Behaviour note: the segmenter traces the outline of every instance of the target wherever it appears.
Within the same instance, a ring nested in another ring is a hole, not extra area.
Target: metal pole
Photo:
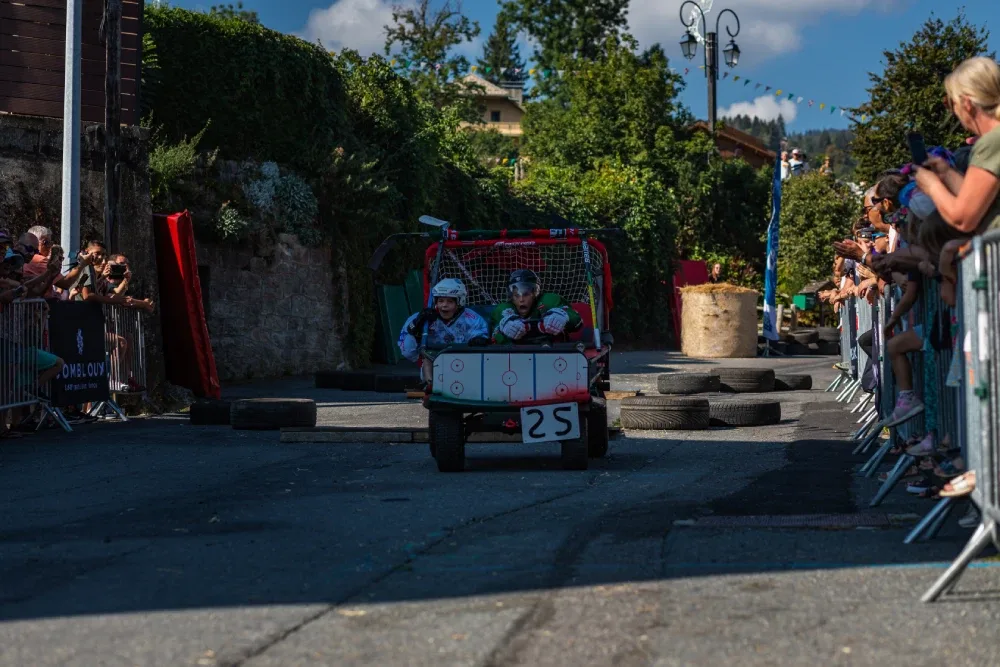
[[[717,35],[713,31],[706,34],[706,69],[708,77],[708,122],[710,132],[714,133],[716,121],[717,111],[716,88],[718,76],[718,50]]]
[[[80,186],[81,118],[80,96],[81,84],[81,56],[83,0],[67,0],[66,12],[65,61],[63,129],[62,209],[61,216],[61,244],[64,249],[66,264],[75,260],[80,248]]]

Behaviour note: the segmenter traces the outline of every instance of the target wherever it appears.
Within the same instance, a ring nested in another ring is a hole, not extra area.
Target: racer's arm
[[[419,343],[416,336],[412,335],[410,332],[411,325],[417,320],[421,313],[416,313],[406,320],[402,328],[398,341],[398,346],[405,359],[415,363],[419,357]]]
[[[498,304],[491,312],[487,335],[491,337],[494,343],[500,345],[510,345],[513,341],[502,333],[500,329],[501,324],[507,314],[506,311],[511,310],[508,304]]]
[[[583,326],[583,321],[580,315],[562,296],[552,293],[545,293],[540,298],[540,306],[542,307],[543,319],[549,313],[554,310],[560,310],[564,311],[568,319],[564,328],[565,332],[575,332]]]

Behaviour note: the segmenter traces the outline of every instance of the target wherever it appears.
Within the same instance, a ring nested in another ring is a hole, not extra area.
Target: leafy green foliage
[[[607,38],[621,34],[627,23],[628,0],[509,0],[503,4],[502,10],[516,26],[527,33],[538,44],[533,57],[537,67],[555,69],[559,63],[569,60],[591,60],[601,56]]]
[[[235,6],[231,3],[224,5],[213,5],[209,11],[209,15],[217,15],[229,19],[236,19],[255,24],[260,23],[257,11],[245,10],[242,2],[238,2]]]
[[[496,84],[506,81],[524,81],[527,77],[525,64],[517,44],[517,34],[507,15],[503,12],[499,12],[492,32],[485,43],[482,58],[477,61],[477,65],[483,72],[483,77]],[[515,70],[522,70],[519,75]]]
[[[385,55],[391,55],[395,46],[395,59],[412,64],[407,70],[410,79],[419,94],[439,108],[462,102],[471,116],[474,112],[461,95],[466,88],[460,77],[468,68],[468,60],[463,56],[451,53],[454,47],[478,37],[480,30],[478,22],[470,20],[462,14],[461,0],[445,0],[441,7],[435,11],[431,6],[431,0],[419,0],[415,6],[394,6],[392,14],[393,25],[386,26]]]
[[[909,161],[910,155],[905,140],[906,131],[918,131],[923,134],[927,146],[941,145],[952,149],[961,144],[965,137],[965,132],[944,102],[943,80],[959,64],[970,57],[985,55],[995,59],[995,54],[987,52],[988,32],[985,28],[971,25],[960,10],[956,17],[947,23],[932,15],[909,42],[900,43],[895,51],[884,50],[885,68],[881,74],[870,73],[870,100],[852,111],[855,117],[853,151],[857,164],[858,177],[870,183],[875,182],[882,171],[899,166]]]
[[[319,47],[241,19],[150,5],[144,13],[144,28],[152,38],[159,63],[159,81],[152,92],[155,101],[154,114],[168,144],[192,136],[212,121],[203,138],[205,145],[218,148],[221,158],[273,160],[305,173],[322,168],[347,125],[341,73],[328,53]]]
[[[851,223],[860,212],[860,203],[846,186],[833,178],[815,172],[789,179],[782,184],[780,247],[778,267],[778,291],[790,295],[797,293],[808,282],[830,277],[832,268],[832,243],[849,235]]]
[[[183,198],[186,193],[185,182],[194,176],[200,157],[199,147],[208,128],[208,124],[191,138],[183,137],[176,143],[166,143],[159,135],[154,135],[151,149],[149,153],[150,186],[152,207],[156,211],[164,211],[184,205]],[[214,161],[215,155],[213,151],[207,158],[208,163]]]

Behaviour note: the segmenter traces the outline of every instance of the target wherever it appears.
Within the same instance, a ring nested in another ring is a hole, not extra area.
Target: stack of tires
[[[713,426],[736,427],[771,425],[781,421],[780,401],[755,397],[730,398],[731,394],[750,394],[811,389],[813,379],[807,375],[777,375],[770,369],[736,368],[718,368],[708,372],[681,372],[660,374],[657,379],[658,395],[624,398],[621,405],[621,422],[624,429],[663,430],[700,430]]]

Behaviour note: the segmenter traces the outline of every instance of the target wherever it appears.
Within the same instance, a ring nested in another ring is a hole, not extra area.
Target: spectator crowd
[[[863,196],[861,216],[853,223],[850,237],[834,244],[834,289],[819,294],[844,316],[848,299],[893,304],[882,333],[898,397],[892,414],[883,423],[885,427],[904,424],[938,401],[935,383],[923,383],[923,397],[914,376],[914,355],[952,355],[947,380],[949,388],[960,385],[964,364],[968,364],[968,332],[961,332],[955,313],[958,272],[957,263],[963,246],[973,237],[1000,226],[1000,66],[991,58],[979,57],[966,60],[944,80],[947,106],[971,136],[960,146],[926,148],[927,160],[887,171]],[[928,498],[966,496],[976,487],[976,470],[967,470],[962,450],[956,447],[960,434],[944,432],[940,419],[935,426],[899,445],[894,452],[915,457],[916,463],[906,472],[907,491]],[[858,345],[872,357],[872,332],[858,338]],[[976,526],[980,520],[973,506],[962,525]]]
[[[133,278],[128,259],[121,253],[109,255],[106,246],[101,241],[89,241],[79,255],[67,263],[63,248],[55,244],[51,229],[36,225],[16,238],[8,230],[0,229],[0,364],[0,438],[18,437],[20,431],[33,430],[44,416],[39,406],[49,400],[45,386],[62,372],[64,361],[46,349],[46,339],[42,334],[46,320],[50,331],[61,324],[48,318],[46,307],[30,310],[28,301],[41,306],[40,300],[77,301],[93,302],[149,312],[154,308],[152,300],[132,297],[128,292]],[[110,329],[107,334],[109,355],[114,365],[116,355],[128,348],[128,342]],[[67,416],[70,423],[91,420],[87,404],[69,408]]]

